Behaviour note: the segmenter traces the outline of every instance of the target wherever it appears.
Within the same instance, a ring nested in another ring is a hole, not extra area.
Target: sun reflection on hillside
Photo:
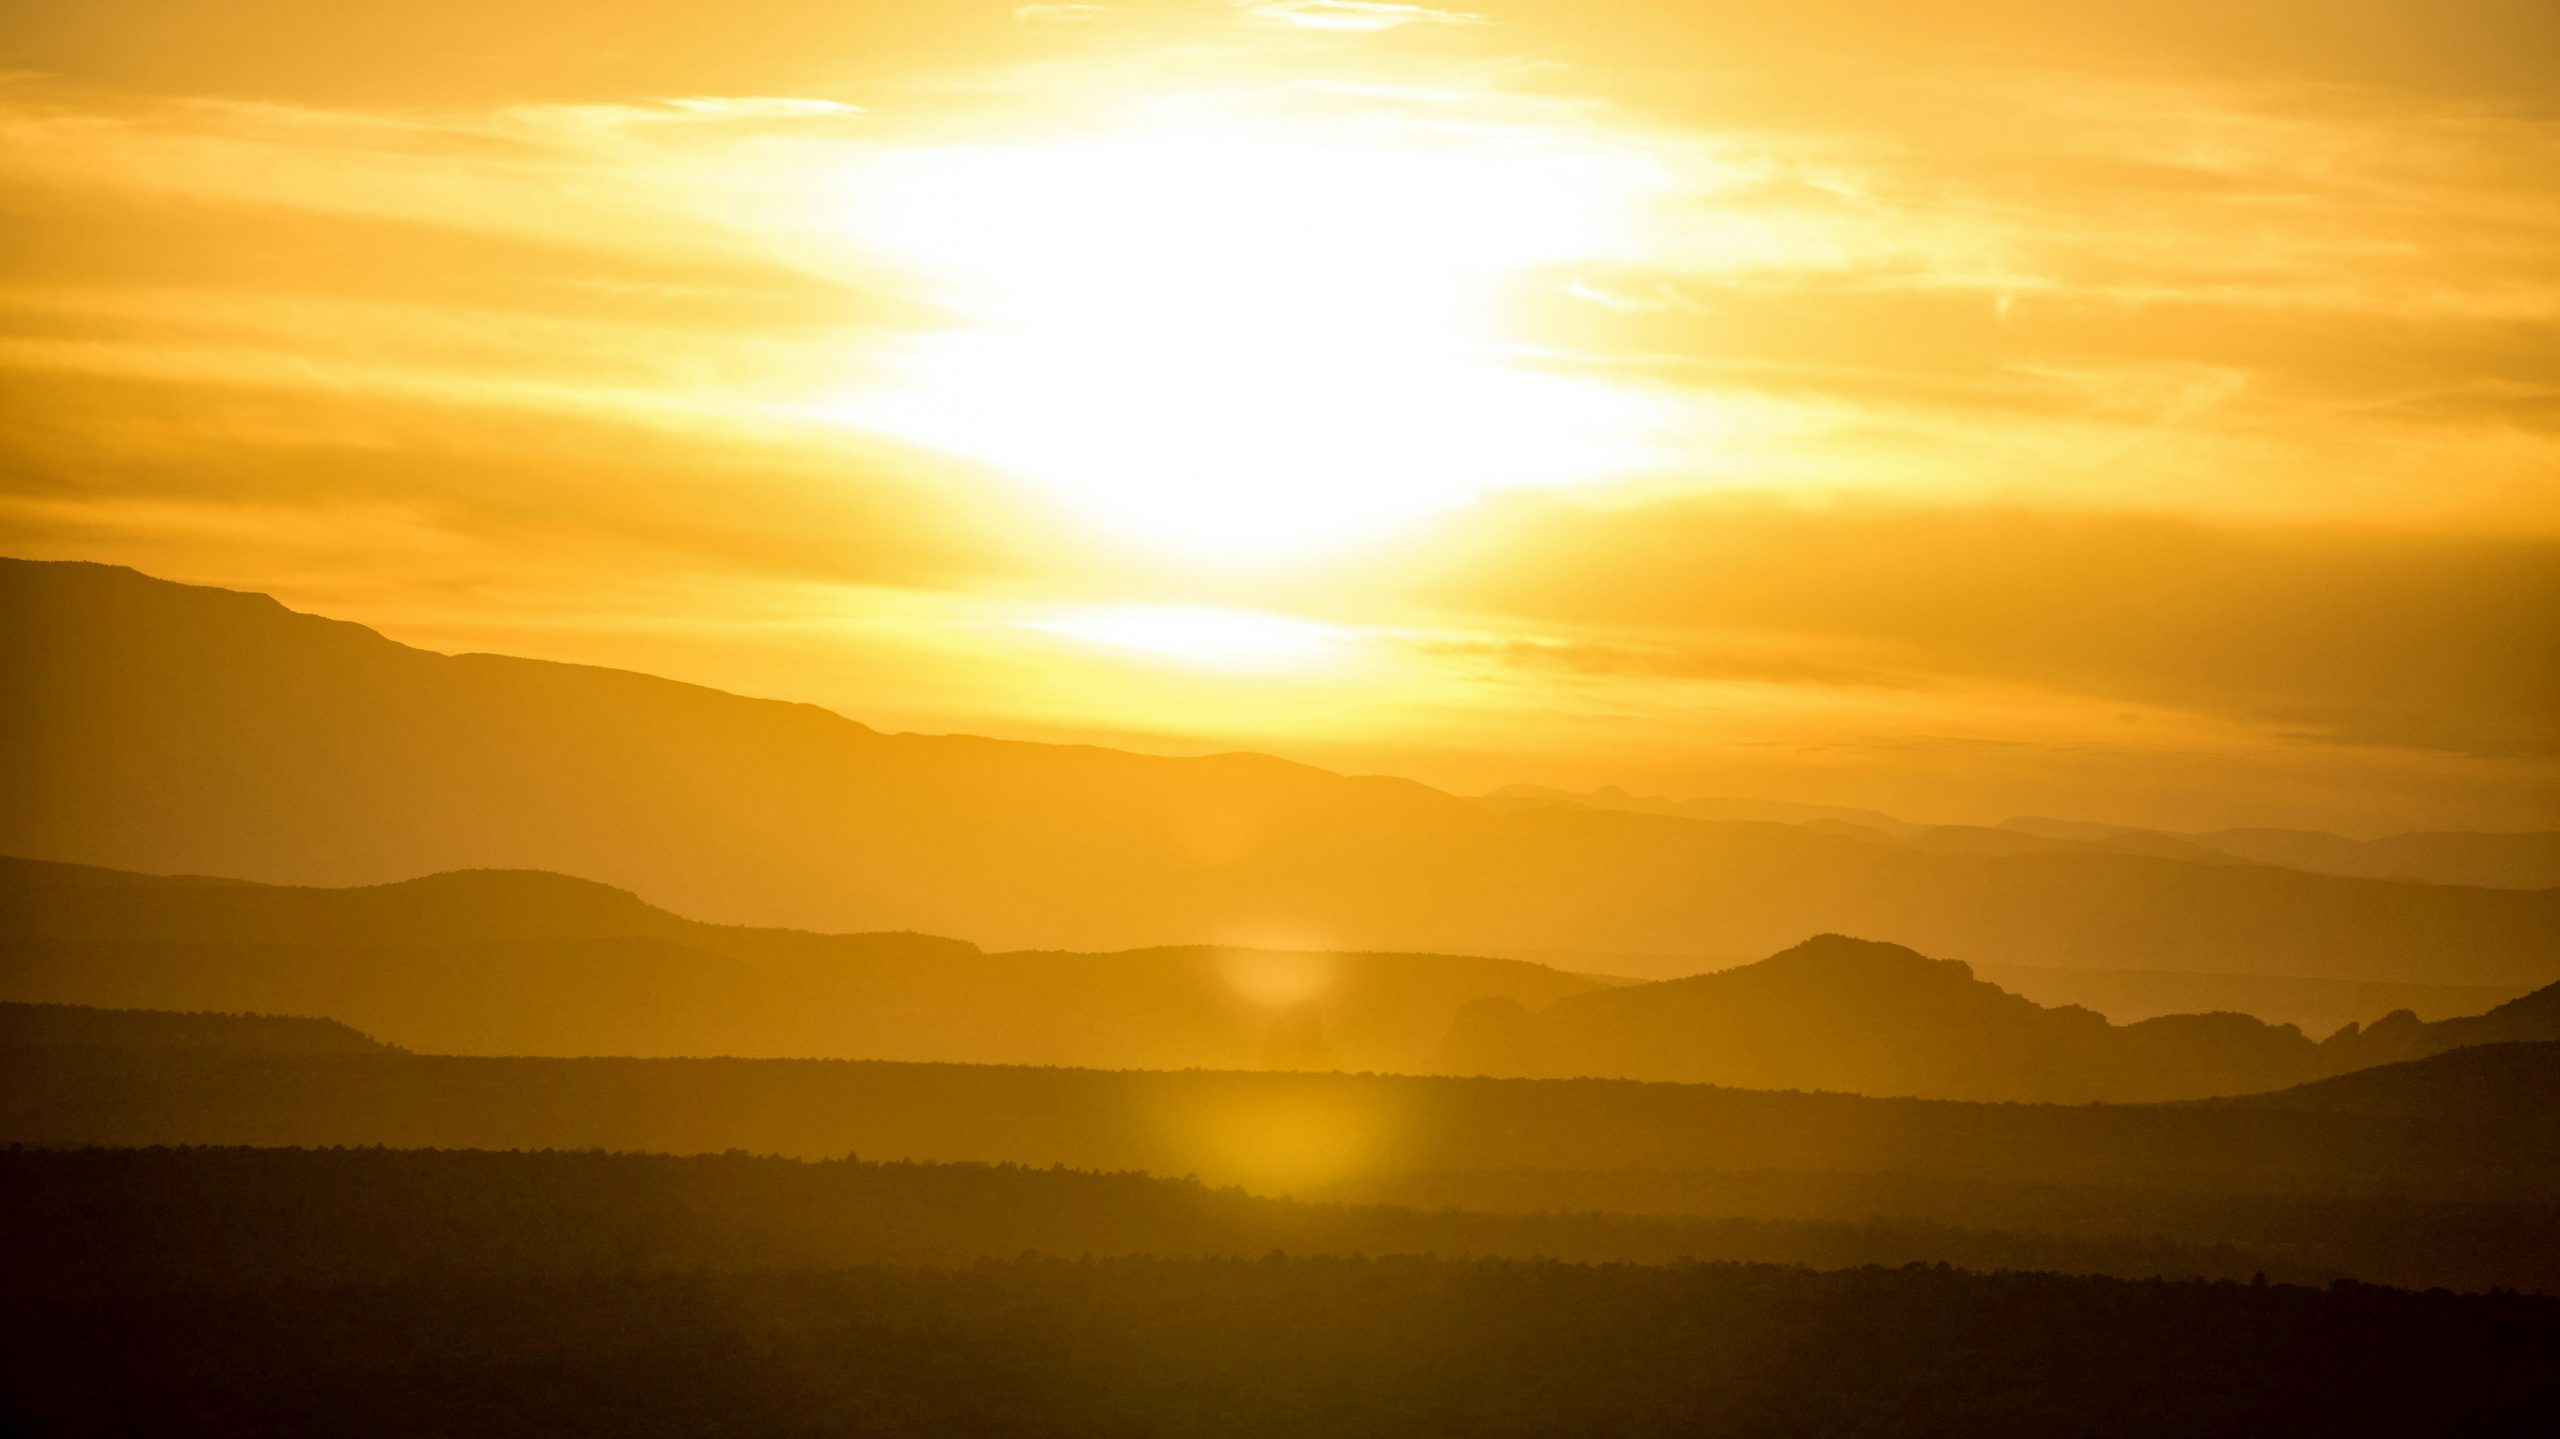
[[[1229,949],[1218,952],[1217,965],[1220,975],[1239,996],[1264,1009],[1284,1009],[1317,998],[1332,985],[1341,959],[1339,954],[1318,952]]]

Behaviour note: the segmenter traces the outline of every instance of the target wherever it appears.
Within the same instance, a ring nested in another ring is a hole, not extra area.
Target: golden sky
[[[828,705],[870,723],[1191,750],[1249,747],[1475,790],[1510,781],[1855,803],[1956,821],[2035,811],[2185,827],[2296,822],[2357,830],[2560,825],[2560,9],[2542,0],[1898,4],[1374,3],[927,4],[490,0],[402,8],[307,0],[18,0],[0,24],[0,548],[256,589],[426,645],[590,660]]]

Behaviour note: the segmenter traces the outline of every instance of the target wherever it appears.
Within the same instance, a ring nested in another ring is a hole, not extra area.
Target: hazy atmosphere
[[[423,645],[605,663],[834,708],[882,727],[1100,741],[1165,752],[1253,748],[1475,792],[1508,783],[1817,801],[1948,823],[2051,813],[2153,827],[2532,828],[2560,823],[2560,544],[2553,327],[2560,314],[2560,19],[2541,4],[1763,6],[1276,4],[464,4],[395,10],[282,0],[120,7],[35,0],[0,28],[1,517],[16,555],[128,563],[169,578],[253,589]]]
[[[14,0],[0,7],[0,1325],[0,1435],[1334,1439],[2560,1434],[2560,7],[2543,0],[1801,0],[1793,5],[1225,0],[996,4],[871,0]]]

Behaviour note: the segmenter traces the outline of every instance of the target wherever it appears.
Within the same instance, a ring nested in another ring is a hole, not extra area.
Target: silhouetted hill
[[[2420,1021],[2409,1011],[2396,1011],[2366,1026],[2350,1025],[2324,1042],[2323,1049],[2338,1070],[2357,1069],[2434,1054],[2462,1047],[2560,1041],[2560,986],[2547,986],[2478,1014],[2431,1022]]]
[[[2224,1011],[2250,1014],[2274,1023],[2290,1023],[2313,1035],[2327,1035],[2352,1022],[2364,1022],[2404,1007],[2430,1020],[2480,1013],[2539,987],[2522,983],[2459,983],[2140,968],[1970,963],[1976,975],[2049,1007],[2079,1006],[2100,1012],[2120,1024],[2168,1015]],[[1505,955],[1571,970],[1638,980],[1675,979],[1732,968],[1766,956],[1524,950]]]
[[[744,1059],[520,1059],[401,1055],[295,1055],[66,1047],[0,1049],[0,1141],[52,1144],[385,1144],[397,1147],[566,1148],[970,1160],[1198,1176],[1280,1192],[1320,1188],[1366,1174],[1621,1169],[1895,1173],[1990,1181],[2201,1189],[2424,1193],[2454,1200],[2560,1192],[2560,1151],[2518,1140],[2501,1116],[2425,1118],[2237,1104],[2067,1106],[1886,1099],[1597,1080],[1535,1080],[1302,1073],[1111,1071],[1038,1067]]]
[[[102,1159],[77,1172],[127,1177],[124,1204],[188,1209],[170,1243],[213,1245],[252,1263],[259,1216],[280,1208],[312,1224],[339,1203],[386,1243],[406,1225],[457,1243],[479,1202],[510,1206],[530,1229],[618,1253],[656,1249],[669,1264],[934,1259],[1062,1246],[1066,1252],[1258,1252],[1258,1248],[1634,1257],[1727,1256],[1832,1264],[1910,1258],[2128,1273],[2343,1275],[2417,1285],[2560,1287],[2560,1256],[2545,1241],[2560,1217],[2560,1134],[2489,1111],[2406,1115],[2336,1103],[2062,1107],[1896,1101],[1659,1085],[781,1061],[524,1060],[0,1044],[0,1144],[232,1144],[768,1153],[1019,1164],[1201,1176],[1262,1191],[1422,1207],[1422,1216],[1268,1210],[1182,1188],[998,1179],[807,1178],[799,1171],[389,1159],[344,1165],[372,1198],[297,1197],[313,1161],[268,1163],[247,1190],[276,1200],[192,1203],[186,1195],[232,1164]],[[1587,1223],[1571,1216],[1603,1211],[1714,1222],[1703,1226]],[[591,1197],[584,1221],[558,1208],[559,1175]],[[1513,1226],[1437,1216],[1449,1208],[1543,1218]],[[523,1205],[554,1204],[537,1224]]]
[[[92,1047],[201,1050],[261,1054],[320,1054],[391,1053],[397,1051],[333,1019],[244,1014],[97,1009],[85,1006],[0,1002],[0,1047],[25,1048]]]
[[[1297,1068],[1653,1079],[1929,1097],[2055,1101],[2169,1099],[2252,1092],[2473,1043],[2560,1038],[2560,988],[2469,1018],[2426,1024],[2403,1012],[2315,1044],[2294,1029],[2235,1014],[2176,1015],[2120,1027],[2085,1009],[2043,1007],[1906,948],[1827,935],[1755,964],[1659,984],[1619,986],[1522,962],[1441,955],[1338,954],[1187,947],[1105,954],[981,952],[964,942],[905,934],[836,936],[693,923],[603,886],[540,873],[485,871],[347,890],[142,877],[66,865],[0,860],[0,999],[149,1008],[332,1014],[408,1047],[442,1053],[863,1058],[1158,1068]]]
[[[2560,1044],[2547,1041],[2491,1043],[2451,1050],[2422,1059],[2377,1066],[2267,1094],[2245,1096],[2216,1102],[2240,1105],[2471,1123],[2487,1120],[2513,1127],[2520,1144],[2560,1142]]]
[[[1002,945],[1106,946],[1205,942],[1401,951],[1766,953],[1822,930],[1880,934],[1978,962],[2229,970],[2494,983],[2560,979],[2560,894],[2412,885],[2102,852],[1936,855],[1778,823],[1714,823],[1557,805],[1510,812],[1401,781],[1342,776],[1254,755],[1177,759],[963,737],[882,734],[814,707],[753,700],[624,672],[481,655],[437,656],[244,594],[178,586],[100,565],[0,563],[0,660],[22,699],[0,711],[0,851],[149,871],[206,872],[290,883],[363,884],[461,868],[532,868],[586,875],[709,919],[844,930],[918,930]]]
[[[674,938],[707,928],[650,906],[631,893],[582,879],[536,871],[472,871],[437,874],[374,886],[314,888],[197,877],[135,874],[97,867],[0,857],[0,934],[10,938],[280,944],[367,944],[394,938],[413,941],[644,937]]]
[[[1451,1067],[1466,1073],[1588,1075],[1891,1095],[2080,1102],[2238,1093],[2275,1087],[2315,1072],[2317,1049],[2296,1030],[2237,1015],[2176,1016],[2118,1028],[2087,1009],[2046,1009],[1975,978],[1960,961],[1933,960],[1904,947],[1825,934],[1758,963],[1712,974],[1569,997],[1536,1014],[1492,1000],[1470,1006],[1452,1043]]]
[[[2478,1014],[2530,991],[2531,986],[2451,984],[2137,969],[2064,968],[1976,964],[1975,975],[2050,1007],[2079,1006],[2101,1012],[2119,1024],[2166,1015],[2226,1011],[2250,1014],[2274,1023],[2290,1023],[2317,1037],[2403,1008],[2430,1020]]]
[[[2427,1025],[2405,1012],[2316,1044],[2296,1029],[2230,1013],[2165,1016],[2119,1027],[2085,1008],[2045,1008],[1975,977],[1968,966],[1888,944],[1825,934],[1758,963],[1710,974],[1567,996],[1538,1013],[1501,998],[1478,1001],[1461,1012],[1446,1063],[1455,1072],[1537,1076],[1594,1076],[1944,1098],[2061,1102],[2166,1100],[2273,1089],[2320,1075],[2495,1040],[2560,1040],[2560,985],[2482,1015]]]
[[[1516,961],[1433,955],[1327,954],[1191,947],[1104,954],[985,954],[965,942],[910,934],[832,935],[699,924],[602,885],[531,871],[478,871],[344,890],[158,878],[66,865],[0,859],[0,998],[124,1006],[332,1014],[409,1047],[448,1053],[857,1057],[1134,1067],[1340,1067],[1412,1071],[1432,1068],[1460,1006],[1489,995],[1538,1006],[1602,982]]]

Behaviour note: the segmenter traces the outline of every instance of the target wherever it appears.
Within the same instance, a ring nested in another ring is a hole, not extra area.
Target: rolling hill
[[[0,1047],[28,1049],[90,1048],[203,1051],[272,1055],[396,1053],[397,1048],[375,1041],[349,1026],[327,1018],[249,1014],[104,1009],[88,1006],[0,1002]]]
[[[1459,956],[1280,952],[1194,946],[1111,953],[984,953],[966,942],[911,934],[826,935],[695,923],[605,886],[548,873],[485,871],[444,874],[383,886],[329,889],[133,875],[84,867],[0,859],[0,999],[110,1006],[329,1015],[408,1047],[442,1053],[899,1059],[1134,1068],[1334,1067],[1412,1072],[1434,1068],[1459,1007],[1490,996],[1538,1007],[1605,982],[1522,962]]]
[[[2070,1102],[2175,1098],[2270,1089],[2317,1072],[2318,1048],[2298,1031],[2235,1014],[2175,1016],[2121,1027],[2083,1009],[2047,1009],[1976,978],[1962,962],[1931,959],[1901,946],[1825,934],[1760,962],[1714,973],[1563,999],[1539,1013],[1495,998],[1470,1005],[1452,1042],[1452,1066],[1463,1071],[1540,1076],[1607,1074],[1625,1078],[1943,1098]]]
[[[2044,1007],[1902,946],[1823,935],[1760,962],[1664,983],[1622,985],[1517,961],[1456,956],[1175,947],[1115,953],[983,952],[965,942],[911,934],[832,935],[701,924],[602,885],[551,874],[481,870],[343,890],[149,876],[33,861],[0,860],[0,1001],[334,1016],[406,1047],[446,1054],[880,1059],[1158,1069],[1302,1069],[1644,1079],[1916,1097],[2057,1102],[2162,1100],[2253,1092],[2471,1044],[2560,1039],[2560,985],[2475,1016],[2428,1024],[2403,1011],[2314,1042],[2295,1029],[2232,1013],[2169,1016],[2120,1027],[2085,1009]]]
[[[149,1233],[256,1264],[237,1227],[271,1212],[315,1221],[334,1202],[348,1255],[403,1228],[419,1244],[452,1243],[456,1224],[592,1223],[599,1254],[664,1248],[673,1264],[955,1258],[1056,1245],[1072,1251],[1530,1253],[1628,1259],[1720,1256],[1828,1264],[1907,1258],[2129,1273],[2344,1276],[2411,1284],[2560,1286],[2560,1259],[2545,1241],[2560,1213],[2559,1045],[2475,1048],[2269,1095],[2183,1104],[2065,1106],[1886,1100],[1655,1084],[752,1060],[506,1059],[278,1048],[252,1018],[187,1016],[199,1029],[235,1028],[237,1043],[152,1043],[171,1017],[90,1011],[91,1039],[125,1027],[133,1042],[21,1042],[22,1028],[0,1023],[0,1147],[220,1145],[588,1151],[527,1161],[373,1151],[379,1158],[119,1157],[16,1161],[16,1174],[114,1176],[115,1192],[70,1190],[68,1215],[26,1211],[48,1184],[6,1191],[21,1208],[10,1230],[103,1223],[118,1204]],[[1264,1193],[1400,1206],[1403,1212],[1275,1210],[1181,1186],[1066,1178],[913,1175],[883,1160],[1005,1164],[1189,1176]],[[596,1152],[730,1155],[722,1166],[615,1165]],[[873,1161],[828,1175],[744,1161],[741,1153]],[[305,1180],[362,1191],[335,1201],[301,1192]],[[188,1197],[246,1173],[247,1189]],[[1605,1213],[1706,1225],[1591,1220]]]
[[[457,868],[527,868],[581,874],[716,921],[854,931],[921,930],[1003,947],[1192,944],[1393,951],[1768,954],[1816,932],[1870,933],[1978,963],[2214,970],[2464,983],[2537,984],[2560,979],[2560,893],[2413,884],[2105,851],[1933,854],[1777,822],[1711,822],[1563,806],[1507,811],[1400,780],[1343,776],[1262,756],[1165,757],[957,736],[885,734],[815,707],[751,699],[631,673],[484,655],[432,655],[352,625],[296,614],[261,596],[170,584],[110,566],[0,562],[0,663],[22,700],[0,710],[0,852],[147,871],[207,873],[294,884],[371,884]]]
[[[2463,1082],[2511,1087],[2512,1098],[2473,1115],[2381,1096],[2438,1094],[2474,1050],[2380,1071],[2360,1085],[2312,1086],[2275,1096],[2174,1104],[2062,1105],[1899,1099],[1608,1080],[1541,1080],[1330,1073],[1159,1072],[862,1061],[462,1057],[394,1052],[312,1053],[105,1044],[0,1046],[0,1141],[39,1144],[385,1145],[404,1148],[585,1148],[1002,1162],[1185,1175],[1277,1193],[1317,1190],[1361,1177],[1470,1171],[1682,1171],[1908,1174],[1948,1180],[2239,1192],[2389,1193],[2466,1200],[2560,1196],[2560,1135],[2547,1117],[2518,1123],[2550,1066],[2508,1066]]]
[[[2461,1124],[2495,1123],[2509,1126],[2519,1145],[2560,1143],[2560,1041],[2493,1041],[2451,1049],[2424,1058],[2374,1066],[2275,1092],[2218,1100],[2213,1103],[2325,1113],[2358,1113]]]
[[[2275,1023],[2290,1023],[2313,1035],[2329,1035],[2346,1025],[2404,1009],[2427,1021],[2476,1014],[2532,991],[2531,985],[2449,984],[2241,974],[2202,974],[2166,970],[1974,965],[1976,975],[2047,1006],[2081,1006],[2104,1014],[2121,1024],[2168,1015],[2227,1011],[2251,1014]],[[1667,977],[1699,971],[1696,967],[1647,977]]]
[[[2167,1100],[2271,1090],[2314,1077],[2486,1043],[2560,1040],[2560,986],[2547,987],[2483,1014],[2429,1023],[2403,1010],[2313,1043],[2297,1029],[2234,1013],[2171,1015],[2119,1026],[2084,1008],[2047,1008],[1978,978],[1963,962],[1933,959],[1897,945],[1824,934],[1758,963],[1681,979],[1566,995],[1539,1012],[1502,997],[1473,1002],[1461,1013],[1447,1065],[1458,1072],[1535,1076],[1599,1075],[1634,1079],[1961,1099],[2060,1102]]]

